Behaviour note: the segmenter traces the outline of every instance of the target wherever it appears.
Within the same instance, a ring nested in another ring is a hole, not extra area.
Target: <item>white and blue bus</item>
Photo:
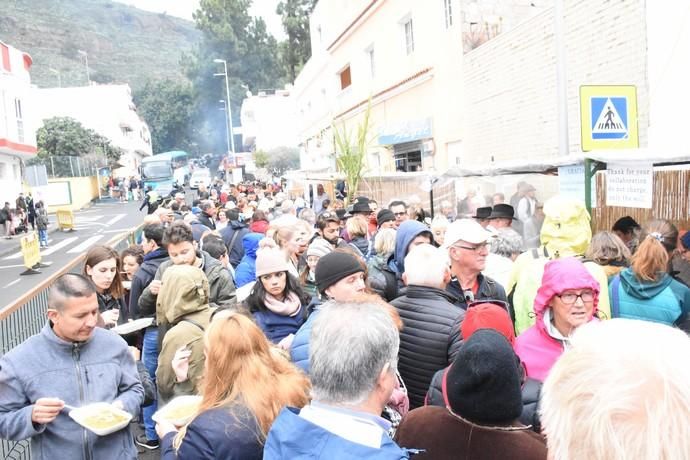
[[[188,154],[183,151],[171,151],[153,155],[143,159],[140,168],[140,174],[146,190],[149,186],[154,190],[161,196],[169,195],[175,186],[184,187],[188,182],[191,174],[188,162]]]

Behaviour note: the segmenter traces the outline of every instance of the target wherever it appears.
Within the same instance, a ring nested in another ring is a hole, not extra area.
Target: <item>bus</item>
[[[169,195],[175,186],[183,187],[188,183],[190,176],[190,172],[187,153],[183,151],[172,151],[156,154],[143,159],[140,168],[140,174],[146,190],[149,186],[154,190],[161,196]]]

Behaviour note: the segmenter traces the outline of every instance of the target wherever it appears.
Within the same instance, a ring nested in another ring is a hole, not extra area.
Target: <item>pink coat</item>
[[[537,317],[535,324],[517,337],[514,348],[526,368],[527,376],[543,382],[553,365],[563,352],[564,348],[560,342],[549,335],[543,320],[545,311],[554,296],[568,289],[580,289],[589,288],[594,292],[593,313],[590,321],[596,318],[598,304],[599,284],[580,261],[574,258],[565,258],[549,261],[545,267],[542,282],[534,302],[534,311]]]

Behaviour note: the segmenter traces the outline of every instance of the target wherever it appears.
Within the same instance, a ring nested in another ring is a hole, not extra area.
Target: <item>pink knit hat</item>
[[[284,271],[288,271],[288,266],[285,254],[279,249],[266,247],[257,251],[256,266],[255,272],[257,279],[264,275]]]
[[[556,295],[568,289],[590,289],[594,292],[593,314],[597,313],[600,288],[599,282],[591,275],[583,263],[577,259],[572,257],[550,260],[545,266],[541,285],[538,290],[534,303],[534,310],[538,317],[541,318],[551,299]]]

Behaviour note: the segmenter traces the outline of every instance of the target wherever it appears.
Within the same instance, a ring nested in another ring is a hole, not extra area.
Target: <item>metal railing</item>
[[[63,268],[40,283],[34,288],[20,297],[0,311],[0,357],[33,335],[38,334],[45,324],[48,304],[48,292],[50,287],[57,278],[65,273],[80,273],[86,256],[85,252],[66,264]],[[27,460],[31,458],[30,439],[16,442],[0,439],[0,459]],[[129,231],[119,234],[105,244],[115,249],[118,253],[131,244],[135,243],[142,229],[142,225]]]

